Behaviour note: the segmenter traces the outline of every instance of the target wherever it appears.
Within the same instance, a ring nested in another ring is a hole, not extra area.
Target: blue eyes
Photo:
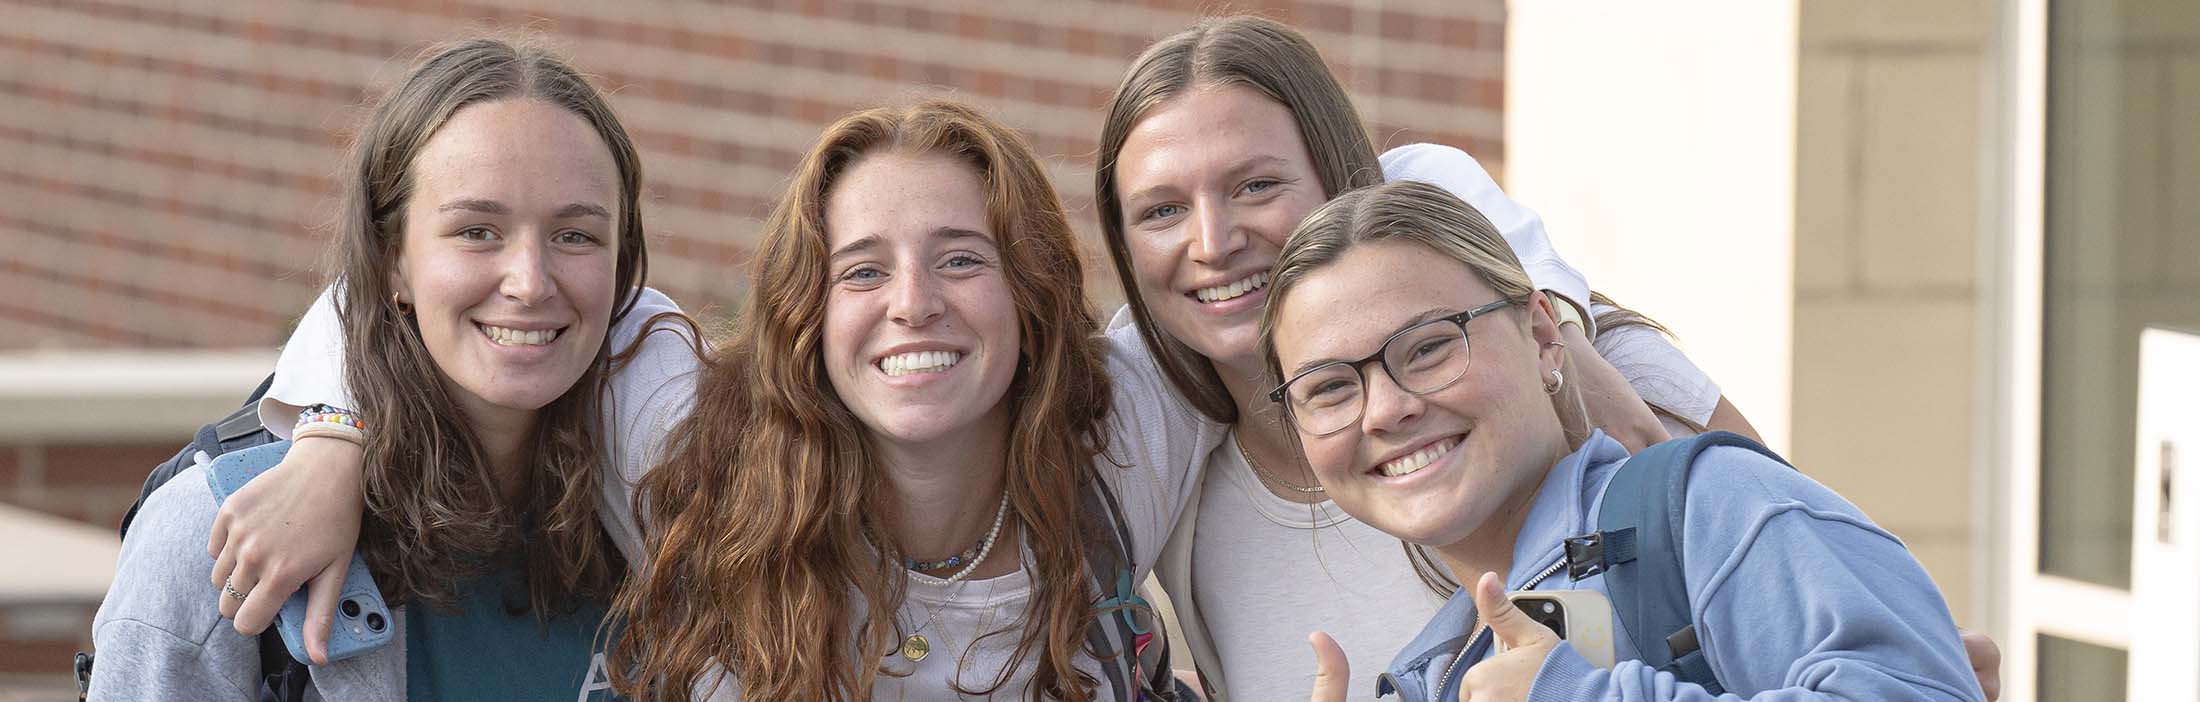
[[[1183,205],[1175,204],[1164,204],[1145,210],[1139,221],[1149,221],[1174,217],[1188,211]],[[1281,180],[1270,178],[1264,178],[1251,181],[1240,187],[1239,192],[1244,195],[1260,195],[1281,184]]]

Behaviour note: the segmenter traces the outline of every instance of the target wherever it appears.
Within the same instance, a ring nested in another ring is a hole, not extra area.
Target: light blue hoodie
[[[1949,611],[1935,584],[1897,538],[1875,525],[1856,507],[1793,469],[1744,448],[1714,447],[1699,454],[1689,478],[1684,541],[1687,591],[1701,649],[1728,694],[1719,697],[1643,665],[1624,631],[1613,634],[1617,664],[1611,671],[1594,667],[1564,641],[1548,654],[1529,694],[1531,702],[1583,700],[1655,701],[1762,700],[1983,700]],[[1533,589],[1605,589],[1601,576],[1571,581],[1563,566],[1562,540],[1593,531],[1605,486],[1629,456],[1617,442],[1597,432],[1577,451],[1554,465],[1539,489],[1514,548],[1507,590],[1525,589],[1538,575],[1547,577]],[[1471,591],[1465,588],[1450,599],[1416,639],[1396,657],[1378,685],[1378,694],[1400,693],[1405,702],[1436,702],[1457,699],[1456,685],[1472,663],[1488,657],[1491,637],[1470,631],[1477,617]]]

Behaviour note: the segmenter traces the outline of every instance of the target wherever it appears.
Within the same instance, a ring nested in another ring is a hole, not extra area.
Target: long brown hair
[[[685,699],[721,669],[735,679],[746,699],[868,700],[879,673],[877,663],[895,643],[906,574],[888,528],[897,505],[867,431],[828,385],[820,349],[828,276],[824,205],[838,178],[865,156],[889,152],[950,155],[970,163],[986,185],[989,224],[1002,240],[1003,268],[1019,314],[1023,358],[1007,397],[1014,416],[1004,488],[1034,556],[1034,594],[1014,656],[991,691],[1029,654],[1040,655],[1033,698],[1091,700],[1096,680],[1072,667],[1097,597],[1084,581],[1084,539],[1099,537],[1078,508],[1080,493],[1095,476],[1090,462],[1103,450],[1101,425],[1109,394],[1072,231],[1041,166],[1022,137],[965,105],[929,100],[914,106],[861,111],[832,125],[805,157],[767,224],[756,254],[753,291],[732,337],[704,365],[692,414],[671,434],[664,462],[642,481],[636,498],[652,560],[615,605],[624,634],[613,650],[615,682],[638,699]],[[869,615],[851,615],[858,601]]]
[[[413,188],[412,162],[433,135],[458,111],[470,105],[505,99],[535,99],[570,111],[587,121],[608,146],[619,174],[620,199],[614,284],[618,293],[611,325],[632,307],[645,278],[646,258],[639,207],[640,162],[624,130],[600,94],[569,65],[543,48],[498,39],[478,38],[432,48],[401,85],[381,98],[357,134],[342,173],[334,272],[345,339],[345,381],[370,432],[365,446],[363,478],[366,507],[359,546],[386,599],[452,605],[458,584],[493,568],[499,555],[519,554],[526,574],[530,609],[542,617],[576,605],[582,597],[608,597],[625,570],[597,516],[598,475],[605,458],[594,427],[604,382],[608,337],[589,373],[543,409],[523,460],[534,466],[520,501],[507,504],[493,482],[487,457],[461,410],[442,384],[414,320],[392,305],[391,273],[404,238],[404,213]]]
[[[1111,100],[1101,133],[1095,178],[1095,202],[1107,246],[1128,304],[1143,338],[1171,383],[1202,413],[1223,423],[1236,422],[1237,409],[1210,361],[1159,327],[1139,292],[1127,245],[1121,195],[1116,186],[1117,159],[1134,127],[1147,113],[1179,95],[1202,86],[1229,85],[1248,87],[1287,107],[1306,146],[1326,198],[1383,181],[1378,156],[1348,96],[1309,40],[1288,25],[1253,16],[1211,18],[1155,43],[1136,59]]]

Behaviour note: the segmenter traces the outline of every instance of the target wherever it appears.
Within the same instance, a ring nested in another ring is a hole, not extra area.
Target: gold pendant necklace
[[[922,634],[910,634],[902,643],[900,650],[902,656],[912,662],[918,662],[924,660],[932,650],[930,643]]]

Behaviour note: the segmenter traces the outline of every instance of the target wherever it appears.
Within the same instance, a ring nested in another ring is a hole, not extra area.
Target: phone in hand
[[[1592,590],[1556,590],[1552,591],[1516,591],[1507,593],[1507,598],[1532,620],[1545,625],[1571,644],[1584,659],[1601,668],[1610,669],[1615,663],[1613,617],[1610,602],[1602,593]],[[1501,652],[1507,649],[1501,640],[1497,640],[1493,652]]]
[[[362,557],[355,550],[346,576],[328,642],[328,658],[330,662],[351,658],[388,644],[395,634],[392,616]],[[214,459],[205,470],[209,486],[218,504],[256,477],[279,463],[293,444],[289,440],[226,453]],[[301,588],[285,602],[274,623],[292,657],[301,663],[312,664],[305,645],[304,623],[307,615],[307,592]]]

